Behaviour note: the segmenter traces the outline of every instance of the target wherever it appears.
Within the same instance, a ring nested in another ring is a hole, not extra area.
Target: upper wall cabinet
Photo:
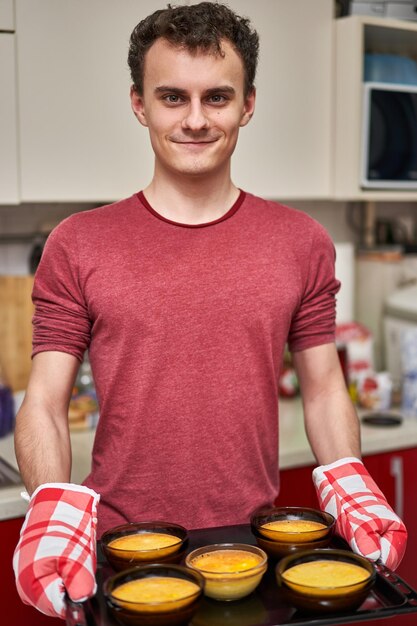
[[[0,31],[14,31],[15,24],[14,21],[14,0],[0,0]]]
[[[366,189],[361,187],[361,167],[364,149],[364,81],[365,77],[364,68],[365,54],[375,54],[408,57],[417,61],[417,24],[414,22],[362,16],[352,16],[336,20],[335,135],[335,157],[334,186],[332,194],[335,199],[351,200],[417,200],[417,190],[408,190]],[[385,139],[382,130],[376,139],[380,142],[379,147],[382,152]],[[377,114],[385,116],[378,107]]]
[[[17,112],[15,36],[13,31],[15,27],[14,18],[14,0],[0,0],[0,83],[1,87],[0,114],[0,204],[16,204],[19,200],[17,150]]]
[[[15,42],[15,35],[11,32],[1,32],[0,37],[0,81],[1,87],[0,112],[0,204],[16,204],[19,200],[17,150],[17,112],[16,89]]]
[[[140,126],[130,110],[129,93],[130,82],[126,59],[130,32],[141,18],[162,6],[160,0],[46,0],[16,0],[16,27],[18,38],[18,74],[20,122],[21,201],[109,201],[129,195],[149,183],[153,170],[153,157],[146,128]],[[261,47],[255,115],[247,127],[242,128],[233,163],[233,178],[237,185],[260,195],[280,199],[329,197],[331,186],[331,141],[333,0],[230,0],[230,6],[241,14],[250,17],[261,38]]]
[[[258,74],[256,79],[257,99],[255,114],[249,125],[242,129],[233,167],[234,179],[239,186],[264,197],[282,199],[302,198],[313,199],[329,197],[331,189],[331,139],[333,46],[333,1],[323,0],[232,0],[227,4],[242,15],[249,16],[260,36],[260,53]]]
[[[146,129],[139,125],[131,110],[129,96],[130,80],[127,62],[129,36],[135,25],[145,16],[160,7],[160,2],[152,0],[58,0],[16,0],[16,29],[18,37],[18,71],[20,122],[21,201],[109,201],[130,195],[145,185],[152,178],[153,160]]]

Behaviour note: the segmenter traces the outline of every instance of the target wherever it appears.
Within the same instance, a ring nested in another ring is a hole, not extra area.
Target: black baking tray
[[[299,612],[282,598],[275,579],[275,569],[276,561],[269,559],[269,567],[257,589],[249,596],[241,600],[233,602],[221,602],[204,598],[190,625],[221,626],[312,626],[348,624],[417,612],[417,592],[393,572],[382,566],[376,565],[377,574],[375,585],[362,605],[355,611],[343,613],[306,615]],[[119,626],[109,613],[102,592],[103,582],[114,573],[99,550],[97,576],[98,590],[95,597],[83,604],[72,603],[67,614],[67,626]],[[256,545],[256,541],[248,524],[189,531],[189,551],[201,546],[213,543],[234,542]],[[338,544],[334,547],[346,547]]]

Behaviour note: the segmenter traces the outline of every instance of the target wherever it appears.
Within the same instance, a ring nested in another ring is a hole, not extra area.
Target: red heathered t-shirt
[[[100,494],[98,537],[109,527],[129,521],[164,519],[192,528],[246,523],[255,507],[273,502],[279,491],[278,458],[278,399],[277,384],[286,341],[293,352],[334,341],[335,297],[339,284],[334,275],[334,247],[324,228],[303,212],[241,192],[239,199],[221,220],[192,227],[166,220],[153,211],[141,193],[111,205],[75,214],[64,220],[49,237],[36,276],[33,297],[35,305],[33,354],[51,350],[71,353],[81,360],[88,347],[101,412],[93,450],[92,470],[84,483]]]

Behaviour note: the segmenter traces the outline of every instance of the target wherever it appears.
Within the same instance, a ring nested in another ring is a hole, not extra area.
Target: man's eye
[[[209,101],[215,104],[221,104],[225,102],[226,100],[225,96],[224,96],[220,94],[217,94],[210,96]]]
[[[165,96],[164,95],[164,100],[169,103],[175,104],[179,102],[180,101],[180,97],[176,94],[169,94]]]

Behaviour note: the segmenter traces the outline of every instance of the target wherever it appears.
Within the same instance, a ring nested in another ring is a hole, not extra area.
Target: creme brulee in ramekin
[[[204,576],[206,583],[204,592],[207,596],[217,600],[236,600],[246,596],[258,586],[267,568],[267,556],[265,552],[257,547],[244,544],[229,543],[231,544],[215,544],[199,548],[190,553],[186,559],[186,566],[199,572]]]
[[[325,524],[320,522],[306,519],[283,519],[263,523],[258,529],[261,534],[266,537],[273,540],[288,541],[293,540],[296,535],[298,542],[306,542],[314,540],[318,533],[318,531],[326,531],[327,528]]]
[[[288,586],[296,591],[303,591],[311,595],[323,596],[323,590],[326,590],[326,595],[336,595],[340,594],[343,587],[343,594],[348,594],[350,590],[355,591],[358,584],[367,581],[370,577],[370,573],[362,567],[353,563],[334,560],[316,560],[311,562],[300,563],[289,568],[282,573],[282,578]]]
[[[180,578],[161,576],[155,576],[128,581],[122,584],[114,589],[111,594],[111,598],[117,605],[130,610],[139,612],[156,612],[175,611],[184,607],[190,602],[190,599],[199,593],[200,587],[194,582]]]

